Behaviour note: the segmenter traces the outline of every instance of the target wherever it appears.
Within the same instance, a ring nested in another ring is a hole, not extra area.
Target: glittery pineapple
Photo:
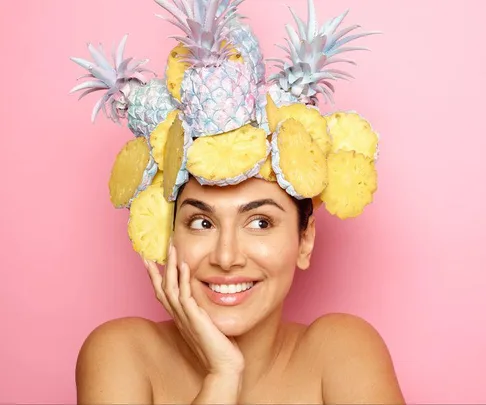
[[[184,64],[181,68],[184,72],[180,88],[180,99],[183,116],[183,128],[192,138],[225,133],[241,127],[255,120],[255,106],[259,96],[258,87],[252,78],[252,73],[248,64],[240,61],[234,50],[234,45],[229,37],[227,28],[236,17],[236,6],[240,1],[228,0],[208,0],[206,7],[201,7],[201,0],[193,0],[171,4],[168,0],[157,0],[155,1],[174,17],[170,22],[182,29],[185,35],[175,37],[189,52],[184,51],[177,54],[177,59]],[[168,71],[168,82],[176,85],[181,71],[173,70],[177,76],[177,80],[171,76],[171,71]],[[221,14],[216,18],[219,9]]]
[[[79,99],[93,92],[104,91],[103,95],[94,106],[91,119],[94,122],[99,112],[103,110],[108,118],[117,123],[124,119],[128,119],[128,126],[135,135],[148,137],[153,129],[166,118],[169,112],[175,109],[175,102],[167,89],[164,81],[156,78],[148,81],[143,72],[151,72],[143,67],[149,60],[135,60],[123,56],[128,36],[125,35],[113,56],[113,66],[104,54],[102,46],[98,49],[89,43],[88,48],[94,62],[79,58],[71,58],[72,61],[86,69],[89,73],[81,77],[89,79],[71,89],[71,93],[84,90]]]
[[[288,37],[288,46],[278,46],[287,53],[288,62],[281,59],[273,59],[279,72],[269,77],[269,82],[276,84],[272,89],[274,102],[278,103],[280,99],[288,103],[289,95],[275,96],[279,91],[289,93],[303,103],[315,105],[318,101],[317,97],[320,93],[325,100],[333,102],[334,87],[330,81],[341,79],[353,78],[350,74],[342,70],[330,68],[329,65],[340,62],[354,64],[352,60],[336,58],[336,56],[346,52],[367,49],[360,47],[345,47],[344,45],[356,39],[376,33],[368,32],[346,36],[350,32],[359,27],[358,25],[353,26],[336,31],[348,12],[328,21],[320,28],[316,19],[316,14],[313,0],[308,0],[308,22],[304,23],[291,8],[290,10],[297,25],[297,31],[290,25],[286,26]]]

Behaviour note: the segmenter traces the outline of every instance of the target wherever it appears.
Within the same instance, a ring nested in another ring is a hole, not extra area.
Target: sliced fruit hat
[[[368,49],[347,45],[352,41],[377,32],[353,33],[360,25],[339,28],[349,11],[318,25],[313,0],[308,0],[308,19],[307,24],[290,8],[297,28],[287,25],[286,46],[278,45],[286,54],[286,59],[266,59],[275,64],[276,73],[266,78],[266,65],[257,38],[237,9],[244,0],[154,0],[167,14],[161,17],[182,31],[172,38],[177,42],[169,54],[163,79],[144,67],[148,61],[125,57],[126,34],[112,55],[112,62],[107,58],[102,47],[87,46],[93,61],[72,57],[73,61],[89,72],[81,78],[86,79],[70,91],[82,91],[80,98],[97,91],[102,93],[91,112],[93,123],[100,111],[115,122],[125,121],[135,137],[126,143],[115,159],[109,182],[110,199],[115,208],[129,208],[128,233],[135,251],[146,259],[164,264],[173,226],[174,204],[181,186],[192,176],[202,185],[219,186],[234,185],[253,177],[276,183],[295,199],[312,198],[316,209],[323,203],[329,213],[343,219],[356,217],[372,202],[377,186],[376,164],[379,137],[367,120],[354,111],[336,111],[322,114],[318,108],[319,100],[333,103],[334,81],[353,77],[348,72],[333,68],[335,63],[356,64],[341,56],[348,52]]]

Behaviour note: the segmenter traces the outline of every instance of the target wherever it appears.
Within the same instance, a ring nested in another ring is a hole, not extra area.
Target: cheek
[[[248,251],[248,256],[272,277],[289,275],[293,274],[296,264],[298,253],[298,243],[289,237],[284,237],[280,238],[273,238],[268,240],[264,240],[252,244]]]
[[[174,245],[177,250],[177,260],[179,264],[182,262],[186,262],[193,273],[197,270],[202,260],[207,254],[210,247],[210,243],[209,238],[197,238],[197,242],[189,235],[181,233],[174,233]]]

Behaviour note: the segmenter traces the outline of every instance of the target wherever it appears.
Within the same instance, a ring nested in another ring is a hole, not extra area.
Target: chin
[[[252,329],[253,325],[243,319],[239,316],[236,315],[210,314],[211,319],[217,328],[225,335],[229,337],[235,337],[240,336],[246,333]]]

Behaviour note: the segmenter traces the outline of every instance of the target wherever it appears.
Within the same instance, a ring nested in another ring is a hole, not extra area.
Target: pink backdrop
[[[344,311],[360,315],[375,325],[388,343],[408,403],[477,403],[486,401],[486,255],[485,214],[486,132],[479,119],[484,118],[486,82],[484,0],[396,0],[316,0],[321,20],[351,8],[347,24],[361,23],[365,29],[382,30],[386,35],[360,40],[374,51],[353,55],[359,63],[353,83],[340,82],[337,87],[337,109],[355,109],[368,118],[382,135],[379,190],[375,202],[360,219],[343,222],[319,211],[318,245],[310,271],[299,273],[287,306],[288,317],[307,322],[325,312]],[[128,55],[151,58],[150,67],[161,72],[172,43],[164,39],[177,31],[153,15],[162,10],[151,0],[35,0],[0,3],[1,74],[0,166],[2,174],[0,228],[2,278],[0,284],[0,402],[75,403],[74,369],[77,352],[87,334],[97,325],[115,317],[142,316],[161,320],[165,315],[155,299],[143,265],[132,250],[126,232],[127,212],[111,208],[106,185],[113,160],[122,144],[132,136],[128,129],[117,126],[101,117],[94,127],[89,120],[96,96],[80,101],[67,93],[82,72],[68,56],[88,57],[86,42],[104,41],[108,48],[129,31]],[[242,7],[260,37],[266,58],[283,54],[272,44],[281,43],[290,14],[284,4],[296,7],[306,17],[305,0],[247,0]]]

